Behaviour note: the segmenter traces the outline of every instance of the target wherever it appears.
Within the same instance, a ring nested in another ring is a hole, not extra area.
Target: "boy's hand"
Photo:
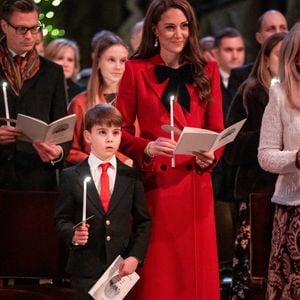
[[[130,256],[124,260],[120,266],[119,271],[119,275],[121,276],[125,276],[133,273],[136,269],[138,265],[138,259],[136,257]]]
[[[89,234],[88,230],[90,226],[89,224],[85,224],[80,226],[75,229],[74,234],[72,239],[72,243],[75,245],[84,245],[88,242],[88,238]]]

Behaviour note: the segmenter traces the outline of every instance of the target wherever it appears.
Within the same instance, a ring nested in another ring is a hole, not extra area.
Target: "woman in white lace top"
[[[268,279],[267,299],[300,299],[300,185],[300,65],[300,22],[297,22],[284,39],[281,48],[279,73],[280,79],[280,83],[276,83],[270,90],[269,101],[263,116],[258,153],[258,159],[261,167],[267,171],[278,174],[275,191],[272,198],[272,202],[276,204],[273,224],[272,241],[272,245],[269,264]]]

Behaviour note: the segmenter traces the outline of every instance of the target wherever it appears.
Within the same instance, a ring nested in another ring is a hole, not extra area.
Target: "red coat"
[[[125,72],[120,87],[117,102],[117,106],[124,118],[124,123],[121,151],[130,157],[138,163],[143,172],[146,195],[148,206],[153,219],[152,236],[144,264],[140,271],[141,278],[132,294],[133,299],[153,300],[212,300],[219,299],[219,288],[216,238],[215,233],[214,205],[210,172],[202,173],[197,169],[194,156],[176,155],[176,168],[171,168],[171,158],[159,156],[153,159],[147,165],[143,160],[145,147],[149,141],[154,140],[160,136],[171,137],[161,129],[161,124],[170,124],[170,115],[160,100],[168,81],[159,84],[154,73],[154,64],[164,64],[159,55],[147,60],[132,60],[127,62]],[[190,97],[190,112],[185,114],[178,103],[174,102],[174,125],[181,130],[184,126],[201,127],[220,132],[223,128],[222,107],[218,68],[215,63],[208,63],[205,70],[212,80],[212,102],[200,101],[195,84],[186,84]],[[140,137],[134,137],[134,122],[137,115],[140,128]],[[217,154],[218,158],[221,150]]]

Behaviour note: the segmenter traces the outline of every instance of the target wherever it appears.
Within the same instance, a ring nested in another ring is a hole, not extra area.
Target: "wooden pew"
[[[33,281],[39,283],[40,280],[59,282],[64,281],[67,277],[64,270],[67,254],[67,250],[58,236],[55,229],[53,219],[58,193],[54,192],[18,191],[8,191],[0,190],[0,230],[1,234],[0,259],[0,279],[4,282],[15,282],[19,281],[24,282],[28,279],[37,279]],[[50,284],[43,286],[38,284],[22,286],[14,285],[13,287],[9,287],[2,284],[2,292],[0,292],[0,300],[2,294],[10,290],[15,290],[11,293],[19,294],[20,298],[15,299],[23,299],[25,292],[32,293],[36,293],[36,297],[46,295],[45,299],[68,299],[68,292],[71,296],[71,290],[63,289],[64,298],[60,298],[59,295],[63,288]]]
[[[257,300],[261,299],[265,299],[266,286],[268,273],[268,267],[271,244],[272,230],[274,211],[274,205],[271,201],[272,194],[261,194],[257,193],[250,195],[250,218],[251,234],[250,257],[250,272],[252,287],[251,289],[253,294],[256,294],[252,298]]]

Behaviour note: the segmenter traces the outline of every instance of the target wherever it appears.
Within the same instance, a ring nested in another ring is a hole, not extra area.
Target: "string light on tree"
[[[45,26],[43,30],[43,35],[47,41],[48,42],[58,37],[62,37],[65,36],[65,30],[57,27],[55,15],[58,8],[63,1],[64,0],[34,0],[37,5],[38,5],[40,9],[40,13],[39,18],[40,20]]]

